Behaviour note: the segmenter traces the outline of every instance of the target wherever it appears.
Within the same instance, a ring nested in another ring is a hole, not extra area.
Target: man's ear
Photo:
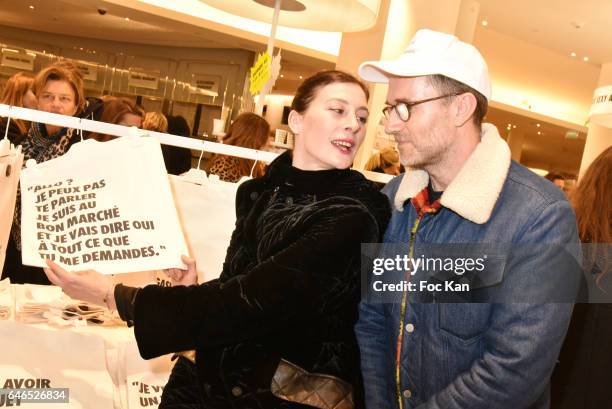
[[[455,107],[455,126],[462,126],[471,119],[476,109],[477,103],[476,98],[473,94],[468,92],[456,96],[454,103]]]
[[[292,132],[292,133],[297,135],[301,133],[302,121],[302,116],[297,111],[293,110],[291,110],[288,116],[288,123],[289,127]]]

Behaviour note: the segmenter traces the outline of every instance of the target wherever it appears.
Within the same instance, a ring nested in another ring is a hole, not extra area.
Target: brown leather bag
[[[354,404],[352,386],[348,383],[334,376],[314,373],[310,373],[298,366],[285,360],[281,360],[273,377],[271,385],[271,390],[272,394],[281,399],[306,405],[321,409],[354,409]]]

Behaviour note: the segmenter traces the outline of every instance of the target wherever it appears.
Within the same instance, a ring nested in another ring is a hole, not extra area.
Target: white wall
[[[272,132],[277,128],[288,129],[286,125],[281,125],[283,110],[285,106],[290,106],[293,98],[293,96],[281,95],[275,95],[267,95],[265,99],[265,103],[267,106],[265,118],[270,125]]]
[[[567,56],[505,35],[478,25],[473,44],[481,51],[488,65],[493,87],[492,100],[498,102],[583,126],[587,120],[593,94],[600,72],[598,67]]]

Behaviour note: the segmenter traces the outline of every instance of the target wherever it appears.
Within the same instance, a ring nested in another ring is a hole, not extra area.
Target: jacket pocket
[[[491,304],[481,303],[483,304],[472,304],[462,303],[460,304],[438,304],[438,309],[439,327],[440,331],[448,336],[452,340],[458,341],[463,344],[471,344],[479,340],[487,329],[489,325],[489,319],[491,308]]]

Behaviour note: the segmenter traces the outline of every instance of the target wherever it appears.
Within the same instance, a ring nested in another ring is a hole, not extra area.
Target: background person
[[[550,181],[562,190],[566,189],[565,188],[565,180],[560,174],[552,172],[550,172],[545,175],[546,179]]]
[[[109,96],[104,96],[100,99],[103,101],[103,106],[101,115],[98,121],[125,126],[133,126],[140,128],[145,115],[144,111],[128,98]],[[116,138],[115,136],[92,133],[89,137],[100,142],[105,142]]]
[[[270,131],[270,127],[267,121],[259,115],[248,112],[239,115],[230,126],[227,133],[223,139],[224,144],[260,150],[266,146]],[[205,170],[209,174],[214,174],[219,176],[221,180],[229,182],[238,182],[242,177],[247,176],[260,177],[264,171],[264,163],[256,163],[252,160],[230,156],[215,154],[208,163]]]
[[[85,105],[82,75],[65,67],[61,64],[54,64],[40,71],[35,77],[32,90],[37,99],[37,110],[71,116],[79,115]],[[74,129],[60,127],[55,125],[32,122],[27,137],[23,138],[21,143],[24,160],[34,159],[39,163],[62,156],[76,142],[80,141],[80,137]],[[20,232],[21,200],[18,192],[11,234],[7,248],[6,258],[2,278],[10,277],[12,283],[22,283],[49,284],[43,270],[37,267],[25,266],[21,264],[21,239]]]
[[[186,120],[182,117],[166,117],[160,112],[147,112],[142,123],[142,128],[146,130],[188,137],[190,136],[190,130]],[[166,168],[168,174],[179,175],[187,171],[191,168],[191,154],[189,149],[168,145],[161,144],[161,148]]]
[[[0,103],[11,106],[33,109],[37,109],[38,104],[35,96],[31,89],[35,78],[29,74],[19,72],[10,77],[7,81],[0,97]],[[30,124],[22,119],[10,118],[10,122],[7,136],[11,143],[18,146],[27,134]],[[6,130],[7,118],[0,118],[0,139],[4,137]]]
[[[399,153],[394,147],[385,147],[371,156],[365,166],[365,170],[389,174],[395,176],[399,175],[401,167]]]
[[[163,133],[168,133],[168,121],[166,117],[160,112],[146,112],[142,121],[141,129],[148,130]]]
[[[612,255],[611,247],[612,239],[612,147],[609,147],[594,160],[585,173],[572,193],[571,199],[576,215],[580,239],[585,245],[585,271],[590,290],[589,299],[575,306],[570,325],[552,380],[553,409],[598,409],[610,406],[611,399],[609,389],[612,366]]]

